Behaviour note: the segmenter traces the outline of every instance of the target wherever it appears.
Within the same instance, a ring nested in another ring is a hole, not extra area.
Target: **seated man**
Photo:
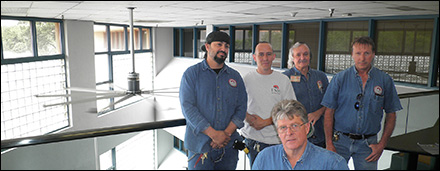
[[[282,144],[268,147],[261,151],[255,160],[252,169],[255,170],[290,170],[294,169],[303,170],[347,170],[349,169],[345,160],[343,157],[336,153],[317,146],[307,141],[307,134],[311,128],[305,108],[299,101],[293,100],[283,100],[276,104],[271,111],[272,118],[277,130],[278,135],[281,140]]]

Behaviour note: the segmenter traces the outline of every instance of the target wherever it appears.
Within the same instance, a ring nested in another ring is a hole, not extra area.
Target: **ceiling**
[[[356,17],[368,17],[402,15],[439,15],[439,1],[1,1],[1,15],[65,19],[80,20],[84,20],[107,23],[129,24],[129,11],[126,7],[135,7],[133,16],[135,25],[165,27],[179,27],[214,24],[215,25],[224,24],[255,23],[275,21],[282,21],[312,19]],[[329,9],[335,9],[331,18]]]

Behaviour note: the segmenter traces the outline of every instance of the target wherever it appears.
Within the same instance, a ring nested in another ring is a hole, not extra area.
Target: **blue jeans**
[[[252,168],[253,163],[259,152],[258,153],[256,148],[254,149],[255,144],[258,143],[260,146],[259,150],[260,152],[265,148],[274,145],[278,145],[276,144],[267,144],[250,139],[246,138],[245,137],[245,142],[247,149],[248,147],[249,153],[247,155],[250,161],[250,167]]]
[[[341,155],[347,162],[347,164],[350,158],[350,156],[353,160],[355,170],[377,170],[377,166],[378,162],[377,161],[373,162],[368,162],[364,159],[366,158],[371,154],[372,150],[369,146],[371,144],[377,144],[377,135],[370,137],[366,139],[355,140],[350,138],[347,136],[341,133],[336,133],[340,136],[338,141],[333,141],[333,143],[336,149],[337,153]]]
[[[237,165],[238,159],[238,150],[231,147],[230,148],[214,149],[209,152],[208,153],[207,157],[202,164],[202,159],[201,158],[197,164],[196,163],[199,158],[200,154],[200,153],[196,154],[188,149],[188,159],[189,159],[194,155],[196,156],[189,161],[188,162],[188,170],[235,170]],[[195,167],[193,166],[196,165]]]

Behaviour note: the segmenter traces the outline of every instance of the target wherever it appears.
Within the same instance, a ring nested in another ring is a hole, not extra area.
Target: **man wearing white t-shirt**
[[[257,69],[248,73],[243,78],[248,96],[247,110],[244,127],[240,129],[241,134],[245,139],[245,143],[249,150],[248,156],[250,160],[251,167],[258,153],[265,148],[272,145],[280,144],[281,142],[277,134],[276,128],[274,127],[270,113],[274,105],[280,101],[287,99],[287,100],[296,99],[295,93],[289,79],[284,75],[271,69],[273,60],[275,59],[275,54],[270,44],[266,42],[260,42],[255,49],[255,54],[252,55],[257,64]]]

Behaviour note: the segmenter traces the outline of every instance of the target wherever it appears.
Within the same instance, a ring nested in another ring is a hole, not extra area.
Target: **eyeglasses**
[[[300,129],[299,128],[305,124],[307,123],[304,123],[302,124],[297,125],[299,124],[292,124],[289,126],[281,126],[277,128],[280,133],[285,133],[287,131],[288,127],[291,131],[296,132]]]
[[[354,107],[358,112],[360,107],[360,102],[363,96],[363,94],[361,93],[359,94],[358,94],[356,98],[357,100],[357,101],[354,105]]]

